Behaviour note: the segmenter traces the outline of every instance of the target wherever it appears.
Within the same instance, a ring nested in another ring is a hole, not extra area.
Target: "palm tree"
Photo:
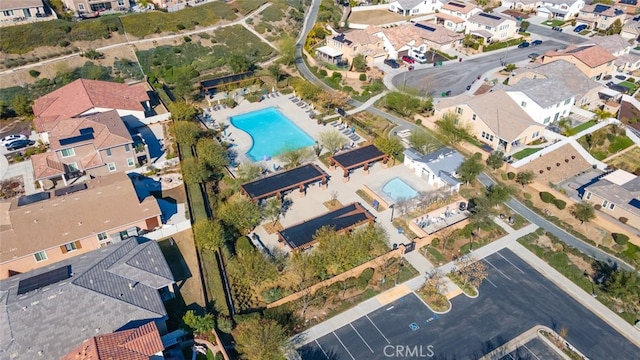
[[[285,168],[289,169],[294,168],[313,158],[313,150],[310,148],[301,148],[297,149],[285,151],[279,154],[278,157],[282,162],[286,163]]]
[[[237,177],[239,181],[245,182],[254,180],[260,176],[263,170],[260,166],[254,163],[250,162],[244,162],[239,165],[237,172]]]

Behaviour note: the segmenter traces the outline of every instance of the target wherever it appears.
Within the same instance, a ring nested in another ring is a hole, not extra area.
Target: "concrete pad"
[[[384,306],[395,301],[412,292],[412,290],[405,284],[401,284],[375,297],[379,303]]]

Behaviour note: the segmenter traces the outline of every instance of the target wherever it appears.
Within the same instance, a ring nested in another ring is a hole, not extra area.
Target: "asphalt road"
[[[347,325],[303,347],[299,351],[303,360],[323,360],[388,359],[389,349],[385,346],[419,348],[426,355],[431,348],[435,359],[477,359],[537,325],[543,325],[560,332],[563,327],[567,329],[567,340],[590,359],[630,359],[637,358],[638,348],[598,317],[572,298],[509,250],[504,249],[486,258],[488,277],[481,286],[479,298],[473,299],[461,294],[452,300],[452,312],[435,317],[414,294],[410,294]],[[403,359],[419,358],[421,356],[408,356],[404,354]],[[413,322],[420,327],[414,330],[409,327]]]
[[[609,265],[631,271],[635,270],[631,265],[581,240],[568,233],[554,224],[548,221],[515,199],[512,198],[506,202],[508,206],[532,223],[537,225],[542,228],[558,237],[563,242],[575,248],[586,255],[601,262],[609,264]],[[485,186],[489,186],[496,183],[483,173],[479,175],[478,180]]]

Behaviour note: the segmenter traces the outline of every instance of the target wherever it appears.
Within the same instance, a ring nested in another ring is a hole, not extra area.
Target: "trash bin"
[[[441,95],[441,97],[446,97],[446,92],[442,92]]]

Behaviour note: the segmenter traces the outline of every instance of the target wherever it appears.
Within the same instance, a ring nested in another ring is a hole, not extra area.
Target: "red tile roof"
[[[129,144],[133,142],[132,138],[123,121],[115,110],[89,115],[77,118],[65,119],[50,122],[45,126],[49,134],[49,142],[52,150],[54,151],[71,146],[60,146],[60,140],[80,135],[80,130],[87,128],[93,129],[93,138],[83,143],[93,143],[96,149],[104,149],[126,144]],[[82,144],[82,143],[74,143],[75,146]]]
[[[164,347],[157,328],[154,322],[150,322],[138,328],[97,336],[85,341],[66,355],[61,358],[62,360],[147,360],[153,355],[162,351]]]
[[[41,132],[45,122],[61,118],[69,118],[77,116],[93,108],[100,108],[145,111],[141,103],[149,100],[144,84],[129,85],[120,83],[83,79],[79,79],[67,85],[35,100],[33,107],[35,118],[36,131]]]
[[[563,50],[550,50],[543,56],[548,57],[555,57],[572,56],[585,64],[591,68],[595,68],[609,62],[613,61],[617,58],[600,46],[588,44],[581,46],[571,45]]]

